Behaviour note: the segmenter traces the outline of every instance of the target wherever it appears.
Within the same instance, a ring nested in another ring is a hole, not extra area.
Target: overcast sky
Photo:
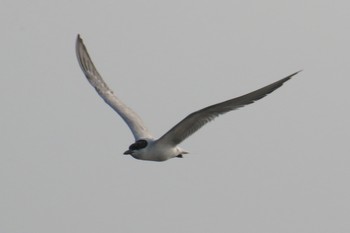
[[[149,0],[54,1],[50,0],[1,0],[0,17],[1,38],[0,71],[0,233],[56,233],[173,232],[310,233],[350,233],[350,186],[349,120],[350,2],[343,0],[267,0],[263,1]],[[80,33],[98,69],[114,92],[140,115],[155,136],[160,136],[189,113],[212,104],[241,95],[278,80],[300,69],[304,70],[280,89],[258,102],[222,116],[203,128],[180,145],[191,153],[183,159],[174,159],[161,163],[140,161],[122,154],[133,141],[132,134],[118,115],[103,102],[83,76],[75,56],[75,38]]]

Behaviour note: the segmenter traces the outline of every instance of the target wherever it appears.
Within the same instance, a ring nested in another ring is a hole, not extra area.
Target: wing
[[[123,119],[127,124],[132,132],[136,140],[143,138],[147,138],[152,137],[144,125],[142,121],[139,116],[122,102],[114,95],[113,91],[109,88],[100,75],[94,65],[79,34],[76,41],[76,52],[79,64],[86,77],[90,83],[96,90],[97,92],[107,104],[113,108]]]
[[[188,137],[190,136],[202,127],[207,123],[211,121],[220,115],[239,108],[252,103],[264,97],[268,94],[272,92],[280,87],[293,76],[300,72],[300,70],[278,81],[257,90],[242,96],[225,101],[202,109],[198,111],[192,113],[185,118],[171,129],[158,140],[161,143],[168,144],[174,146],[180,143]]]

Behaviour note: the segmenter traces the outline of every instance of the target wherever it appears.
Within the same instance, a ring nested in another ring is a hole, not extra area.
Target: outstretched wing
[[[225,101],[202,109],[198,111],[192,113],[185,118],[171,129],[158,140],[159,144],[160,143],[166,144],[174,146],[180,143],[188,137],[190,136],[202,127],[207,123],[211,121],[220,115],[239,108],[252,103],[264,97],[280,87],[293,76],[300,72],[300,70],[278,81],[257,90],[242,96]]]
[[[147,138],[152,137],[149,132],[144,125],[142,121],[138,115],[128,107],[114,95],[113,91],[109,88],[100,75],[94,65],[79,34],[76,41],[76,52],[79,64],[86,77],[90,83],[96,90],[97,92],[107,104],[113,108],[123,119],[127,124],[132,132],[136,140],[143,138]]]

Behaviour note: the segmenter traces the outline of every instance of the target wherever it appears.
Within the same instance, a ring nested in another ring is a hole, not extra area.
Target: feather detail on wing
[[[257,90],[239,97],[228,100],[202,109],[198,111],[192,113],[185,118],[176,125],[160,138],[159,137],[158,142],[174,146],[180,143],[184,140],[202,127],[207,123],[211,121],[220,115],[239,108],[252,103],[264,97],[280,87],[293,76],[301,71],[298,71],[278,81]]]
[[[94,65],[79,34],[76,41],[76,52],[79,64],[86,77],[92,86],[96,89],[97,93],[101,96],[103,100],[119,114],[127,124],[132,132],[134,136],[135,140],[143,138],[148,138],[152,137],[144,125],[142,121],[139,116],[122,102],[115,96],[113,92],[104,81],[101,76],[98,72]]]

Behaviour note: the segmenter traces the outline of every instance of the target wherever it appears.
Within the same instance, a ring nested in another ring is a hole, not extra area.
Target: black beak
[[[132,150],[128,150],[123,153],[124,155],[128,155],[132,154]]]

